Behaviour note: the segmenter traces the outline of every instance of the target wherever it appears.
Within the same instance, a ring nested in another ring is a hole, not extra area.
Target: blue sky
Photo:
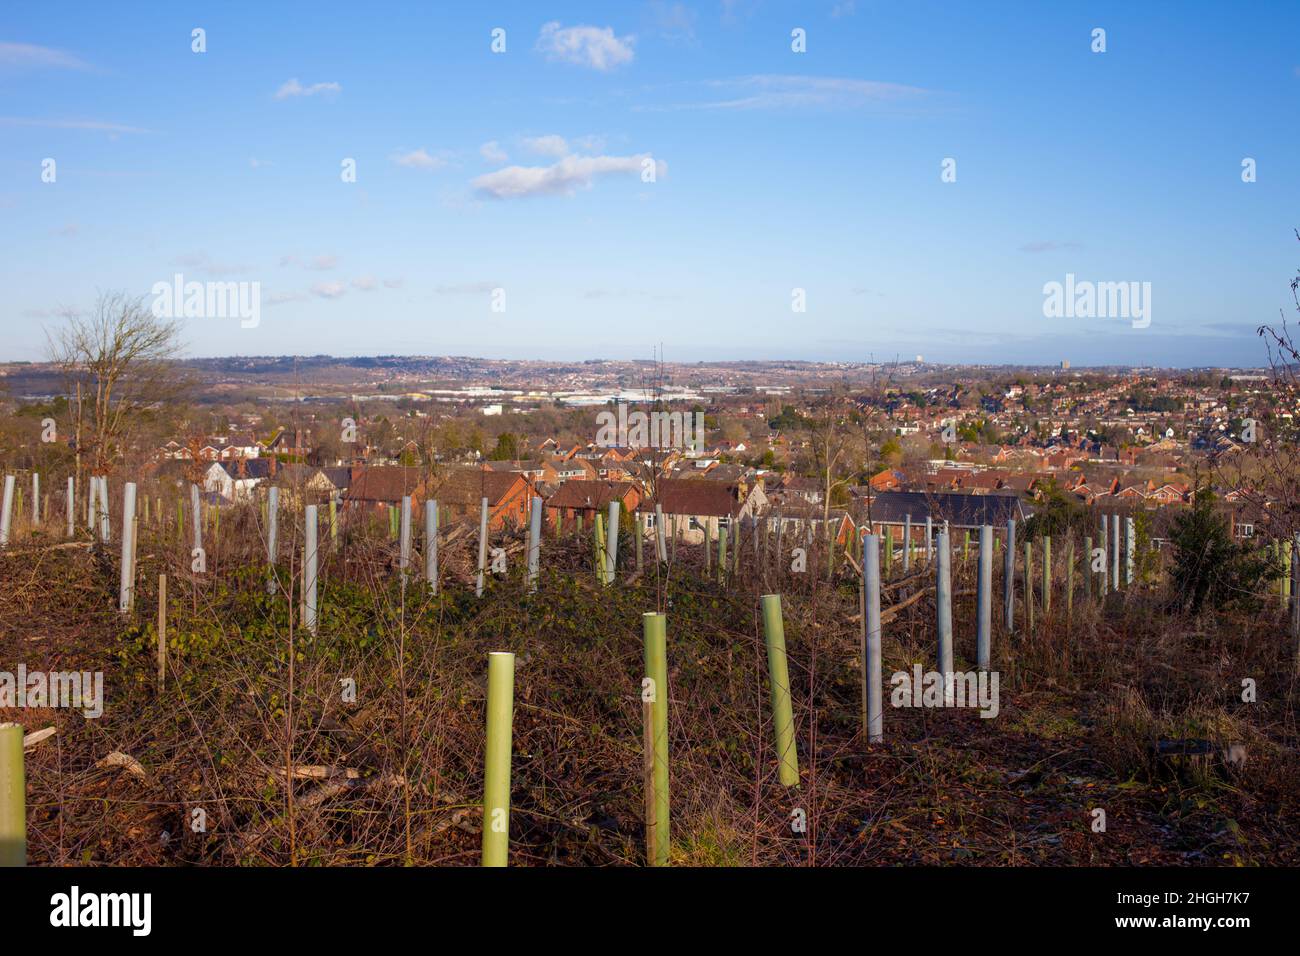
[[[59,309],[88,307],[100,289],[148,295],[157,281],[259,281],[263,304],[256,329],[219,316],[185,320],[188,354],[453,354],[529,358],[649,357],[662,344],[666,359],[785,358],[855,361],[921,354],[932,361],[1182,365],[1261,364],[1266,357],[1253,327],[1277,320],[1299,262],[1300,6],[1294,3],[890,3],[846,0],[794,3],[703,0],[612,4],[47,3],[9,7],[0,26],[0,246],[4,359],[39,359]],[[1150,321],[1045,318],[1043,286],[1070,273],[1082,280],[1151,282]],[[206,53],[191,51],[193,28],[206,30]],[[791,51],[793,28],[806,30],[806,53]],[[505,29],[506,52],[492,53],[492,29]],[[956,182],[940,181],[944,159],[956,159]],[[1245,157],[1256,160],[1257,182],[1241,181]],[[42,182],[42,160],[56,160],[56,182]],[[356,160],[356,183],[342,182],[341,163]],[[791,311],[793,289],[805,289],[806,312]],[[1093,53],[1093,28],[1105,29],[1106,52]],[[492,289],[504,289],[505,312],[492,311]]]

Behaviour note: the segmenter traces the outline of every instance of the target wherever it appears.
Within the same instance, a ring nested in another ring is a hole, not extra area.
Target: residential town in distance
[[[833,526],[840,533],[862,522],[921,525],[928,517],[967,528],[1030,514],[1047,499],[1152,515],[1149,533],[1158,546],[1170,514],[1189,502],[1198,486],[1212,490],[1239,538],[1268,523],[1271,503],[1237,461],[1248,443],[1270,444],[1291,434],[1299,409],[1278,399],[1269,369],[1162,370],[974,367],[929,365],[917,360],[882,364],[759,362],[678,365],[648,362],[557,363],[446,358],[209,359],[186,362],[188,401],[159,408],[128,438],[123,472],[181,487],[195,482],[214,506],[262,496],[271,485],[299,488],[312,499],[355,511],[396,509],[403,497],[438,499],[446,519],[477,519],[481,497],[489,498],[491,526],[523,525],[531,496],[543,497],[547,523],[589,522],[616,497],[627,511],[673,515],[672,532],[697,541],[733,523],[763,517]],[[3,369],[9,415],[4,437],[16,464],[39,469],[75,452],[75,436],[45,445],[35,439],[44,415],[62,412],[52,367],[17,363]],[[670,440],[620,446],[599,438],[598,414],[619,407],[703,415],[703,434],[694,445]]]

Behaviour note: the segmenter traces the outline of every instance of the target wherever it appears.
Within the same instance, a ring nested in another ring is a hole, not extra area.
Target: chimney
[[[275,455],[271,455],[269,463],[269,473],[272,478],[276,476],[278,468],[278,460]]]

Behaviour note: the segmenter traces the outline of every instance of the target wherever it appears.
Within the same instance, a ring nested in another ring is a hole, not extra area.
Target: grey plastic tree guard
[[[432,593],[436,594],[438,590],[438,505],[436,500],[430,499],[425,502],[425,573],[426,581]]]
[[[120,613],[128,613],[132,610],[134,594],[136,530],[136,503],[137,487],[134,482],[126,482],[124,486],[122,528],[119,609]]]
[[[481,500],[481,506],[477,576],[475,593],[476,597],[481,597],[484,590],[488,540],[488,519],[489,507],[488,498],[484,496]]]
[[[988,525],[982,525],[979,532],[978,555],[977,612],[977,668],[987,671],[990,667],[991,651],[992,615],[991,607],[992,599],[993,528]]]
[[[879,536],[868,535],[863,539],[864,621],[864,661],[866,696],[865,703],[866,726],[869,742],[874,743],[883,740],[883,692],[880,558]]]
[[[944,704],[953,704],[953,678],[952,596],[949,540],[947,533],[940,533],[937,542],[936,581],[937,629],[938,646],[937,650],[938,668],[944,681]]]
[[[1007,633],[1014,633],[1014,571],[1016,524],[1015,519],[1008,519],[1007,524],[1007,546],[1004,558],[1004,623]]]
[[[304,626],[314,635],[317,630],[317,612],[318,606],[317,593],[318,559],[318,510],[316,505],[308,505],[305,510],[304,593]]]
[[[528,547],[528,578],[530,591],[537,591],[540,573],[540,550],[543,509],[544,503],[541,497],[533,496],[531,500],[529,540]]]

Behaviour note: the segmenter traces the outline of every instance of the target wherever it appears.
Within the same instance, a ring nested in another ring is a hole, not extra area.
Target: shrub
[[[1233,541],[1226,518],[1214,509],[1214,496],[1208,488],[1199,488],[1195,494],[1192,507],[1176,518],[1170,539],[1174,551],[1170,577],[1174,601],[1182,608],[1193,613],[1200,612],[1208,600],[1216,608],[1237,607],[1248,609],[1258,605],[1261,590],[1268,580],[1277,580],[1282,570],[1271,557],[1259,550]]]

